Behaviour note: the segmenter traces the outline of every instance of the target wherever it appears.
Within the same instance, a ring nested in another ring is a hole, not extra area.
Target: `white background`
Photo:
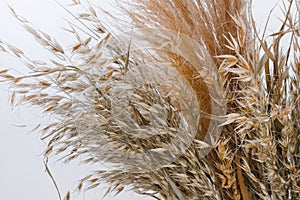
[[[45,147],[45,144],[39,140],[39,136],[36,132],[32,133],[30,131],[39,121],[39,109],[25,108],[13,111],[9,105],[8,94],[8,86],[0,83],[0,199],[7,200],[58,200],[57,194],[49,177],[45,172],[45,168],[43,165],[43,159],[41,154]],[[66,44],[71,41],[67,34],[61,28],[66,25],[64,18],[70,18],[66,11],[57,5],[54,0],[15,0],[8,1],[0,0],[0,39],[7,41],[22,49],[28,55],[33,58],[47,59],[48,56],[29,34],[25,32],[21,25],[13,18],[7,5],[11,5],[21,15],[25,17],[37,27],[42,30],[56,37],[59,42]],[[63,195],[68,189],[72,189],[80,178],[85,175],[92,167],[81,166],[76,163],[65,165],[59,162],[51,162],[50,167]],[[257,21],[258,30],[262,32],[265,22],[270,10],[275,6],[277,1],[271,0],[266,0],[260,1],[256,0],[253,4],[254,16]],[[22,64],[15,59],[0,52],[0,69],[7,68],[13,68],[20,72],[24,71]],[[123,200],[128,200],[141,199],[145,200],[151,198],[139,196],[127,191],[115,197],[113,194],[104,199]],[[105,191],[103,186],[103,190],[91,191],[73,198],[90,200],[101,199]],[[280,10],[277,6],[273,14],[269,31],[276,31],[276,17],[281,16]],[[16,124],[26,124],[29,128],[21,128],[14,126]],[[98,5],[106,7],[108,9],[112,9],[103,4],[104,0],[98,0]],[[71,1],[61,1],[64,5]]]

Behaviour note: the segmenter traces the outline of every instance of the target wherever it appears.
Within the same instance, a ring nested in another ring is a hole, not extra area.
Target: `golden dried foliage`
[[[118,167],[108,170],[94,171],[80,181],[76,189],[80,191],[96,188],[105,182],[110,185],[105,196],[114,190],[117,195],[127,187],[140,194],[150,196],[156,199],[176,200],[195,199],[240,199],[244,200],[257,199],[300,199],[300,167],[299,163],[300,149],[300,109],[299,96],[300,92],[299,27],[300,6],[298,1],[285,2],[285,17],[277,33],[270,35],[272,42],[258,34],[248,6],[250,2],[242,0],[134,0],[129,2],[124,0],[119,8],[131,18],[133,29],[142,28],[143,41],[157,46],[168,33],[176,33],[186,36],[204,48],[198,48],[182,40],[148,51],[129,50],[135,46],[128,38],[116,37],[107,31],[98,18],[97,10],[88,3],[84,13],[79,13],[76,18],[90,33],[83,37],[72,23],[67,30],[75,36],[76,40],[71,48],[65,49],[53,38],[44,32],[37,30],[25,19],[20,17],[12,10],[14,15],[45,49],[53,53],[54,59],[47,61],[37,61],[29,59],[20,49],[0,40],[0,50],[21,59],[32,72],[27,75],[14,75],[8,70],[0,70],[0,77],[16,88],[11,97],[11,105],[29,104],[42,107],[45,114],[50,114],[54,117],[53,122],[46,125],[39,125],[34,129],[42,132],[42,139],[48,142],[48,146],[44,153],[45,157],[53,155],[60,155],[62,160],[69,162],[81,156],[85,157],[84,164],[107,162]],[[173,144],[172,148],[180,150],[182,141],[190,139],[187,135],[194,131],[196,135],[181,155],[158,168],[151,168],[168,159],[165,153],[167,143],[177,138],[178,144]],[[209,134],[213,134],[209,128],[214,118],[221,121],[222,133],[216,138],[211,137],[209,145],[204,138]],[[131,154],[149,152],[162,155],[157,159],[150,156],[132,160]],[[186,58],[195,56],[201,50],[210,57],[198,58],[196,64],[207,66],[205,70]],[[222,116],[212,116],[216,104],[227,107],[227,112]],[[212,86],[227,102],[219,101],[210,94]],[[186,113],[185,108],[202,114],[191,117]],[[72,1],[72,6],[84,6],[82,1]],[[180,42],[179,48],[184,53],[178,54],[170,47],[177,47]],[[148,164],[151,170],[138,170],[138,166],[147,167],[144,161]],[[283,48],[282,39],[289,41],[289,46]],[[203,157],[203,153],[208,146],[212,149]],[[170,30],[158,32],[160,36],[152,30]],[[64,199],[70,199],[69,191]],[[213,66],[217,73],[213,74]]]

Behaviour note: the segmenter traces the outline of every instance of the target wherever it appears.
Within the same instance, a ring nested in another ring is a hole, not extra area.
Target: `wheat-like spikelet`
[[[28,75],[16,75],[7,70],[0,70],[0,77],[16,89],[11,96],[11,105],[16,106],[27,104],[42,107],[45,115],[52,115],[53,121],[46,125],[38,125],[36,129],[42,132],[42,139],[49,143],[44,153],[45,158],[56,155],[65,162],[69,162],[81,156],[85,158],[83,164],[105,163],[111,166],[110,170],[93,171],[78,183],[76,190],[81,191],[96,188],[105,182],[109,184],[108,193],[112,191],[119,193],[127,187],[140,194],[150,196],[156,199],[178,200],[193,199],[284,199],[298,199],[300,190],[299,143],[299,78],[300,74],[299,53],[299,2],[289,1],[284,11],[286,15],[278,32],[271,35],[274,43],[268,43],[266,38],[260,36],[257,32],[248,6],[252,3],[242,0],[195,0],[191,1],[167,0],[122,1],[119,9],[132,19],[131,29],[114,24],[122,34],[112,34],[102,25],[97,12],[91,5],[73,0],[74,6],[83,6],[84,12],[78,14],[77,20],[91,32],[84,37],[72,23],[67,29],[77,40],[71,48],[64,48],[53,38],[47,34],[34,28],[27,20],[19,16],[12,10],[14,15],[42,46],[53,54],[53,59],[46,61],[36,61],[29,58],[19,49],[0,39],[0,50],[15,56],[23,61],[30,70]],[[285,52],[281,48],[282,38],[289,38],[290,44]],[[296,10],[294,17],[291,10],[293,6]],[[71,198],[69,192],[64,199]]]

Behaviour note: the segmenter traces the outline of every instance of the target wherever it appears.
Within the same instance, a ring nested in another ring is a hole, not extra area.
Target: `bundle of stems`
[[[30,71],[27,75],[19,75],[5,69],[0,71],[0,78],[15,88],[11,95],[11,105],[18,106],[26,104],[41,107],[45,116],[50,115],[52,120],[49,124],[40,124],[34,129],[41,131],[41,139],[47,141],[44,157],[57,156],[67,163],[79,158],[84,158],[83,164],[99,166],[99,170],[91,172],[78,183],[76,190],[81,191],[97,188],[106,182],[110,185],[107,194],[113,191],[119,194],[126,187],[139,194],[167,200],[206,199],[226,200],[231,199],[278,199],[287,200],[300,198],[300,134],[299,121],[300,105],[299,100],[300,88],[299,31],[300,3],[294,0],[284,1],[283,11],[285,15],[277,32],[270,35],[259,34],[252,16],[251,1],[241,0],[144,0],[118,1],[117,8],[131,21],[121,19],[90,3],[73,0],[71,6],[82,6],[84,11],[77,15],[70,12],[81,25],[76,27],[72,22],[66,30],[76,37],[71,48],[64,48],[53,37],[35,28],[12,9],[13,14],[44,48],[54,55],[50,60],[40,61],[30,59],[19,49],[0,39],[0,50],[21,59]],[[111,26],[118,30],[118,34],[108,31],[99,18],[99,13],[111,17]],[[100,166],[103,162],[110,168],[103,170]],[[64,199],[71,199],[69,191]]]

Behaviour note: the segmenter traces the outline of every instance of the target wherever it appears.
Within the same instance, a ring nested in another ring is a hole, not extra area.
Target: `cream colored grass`
[[[134,0],[130,2],[123,1],[120,9],[132,19],[133,28],[149,28],[169,29],[186,35],[203,44],[216,65],[227,102],[227,113],[222,124],[223,130],[218,140],[214,142],[212,151],[205,157],[201,157],[199,145],[206,133],[210,120],[205,117],[200,118],[198,122],[203,130],[197,132],[196,137],[184,155],[168,165],[154,171],[128,171],[121,168],[104,171],[94,171],[80,181],[76,189],[80,191],[96,188],[105,182],[110,184],[108,191],[122,192],[127,185],[135,192],[158,199],[175,200],[196,199],[240,199],[244,200],[261,199],[278,199],[287,200],[300,198],[300,171],[299,158],[300,154],[299,103],[300,86],[299,41],[299,1],[285,1],[285,17],[282,21],[282,27],[278,27],[278,32],[268,37],[274,38],[271,43],[257,33],[251,14],[251,2],[240,0],[139,0]],[[56,155],[65,162],[69,162],[81,156],[86,156],[84,164],[89,165],[102,161],[109,162],[128,168],[132,164],[124,162],[114,152],[131,152],[162,148],[162,143],[167,141],[180,132],[178,122],[181,118],[176,101],[171,101],[162,92],[166,87],[178,93],[181,87],[179,82],[167,82],[165,77],[156,72],[151,64],[153,60],[171,63],[173,72],[182,75],[189,87],[188,94],[195,97],[199,104],[199,111],[211,114],[212,99],[207,95],[208,89],[206,83],[193,65],[174,53],[159,51],[153,52],[153,58],[142,53],[122,54],[123,43],[109,43],[113,35],[107,32],[97,17],[97,11],[88,4],[86,12],[79,14],[79,19],[93,32],[83,38],[72,24],[67,30],[77,38],[70,51],[59,45],[54,38],[39,30],[34,29],[28,21],[20,17],[12,10],[14,15],[45,49],[53,53],[53,59],[46,61],[32,61],[19,49],[0,39],[0,50],[21,59],[32,72],[22,77],[4,69],[0,71],[1,79],[17,89],[11,94],[11,104],[16,107],[25,104],[43,107],[44,113],[53,115],[53,122],[45,126],[39,125],[35,128],[42,133],[42,139],[49,142],[44,154],[45,158]],[[160,109],[168,108],[168,126],[164,134],[146,139],[134,138],[126,125],[116,126],[120,120],[113,110],[113,101],[122,102],[115,89],[124,89],[125,72],[129,69],[134,72],[127,83],[136,96],[128,107],[135,114],[127,116],[129,121],[135,121],[141,129],[146,130],[145,125],[149,124],[149,116],[140,111],[148,109],[146,105],[155,102]],[[138,70],[139,66],[148,64],[150,73],[160,78],[162,86],[148,84],[140,85],[144,74]],[[283,51],[281,42],[284,37],[290,41],[287,51]],[[74,6],[81,6],[81,1],[73,1]],[[290,13],[292,5],[297,8],[295,13]],[[113,56],[108,57],[106,52],[113,52]],[[83,94],[85,99],[76,98]],[[70,199],[70,193],[67,193],[66,199]],[[78,125],[85,129],[80,131]]]

